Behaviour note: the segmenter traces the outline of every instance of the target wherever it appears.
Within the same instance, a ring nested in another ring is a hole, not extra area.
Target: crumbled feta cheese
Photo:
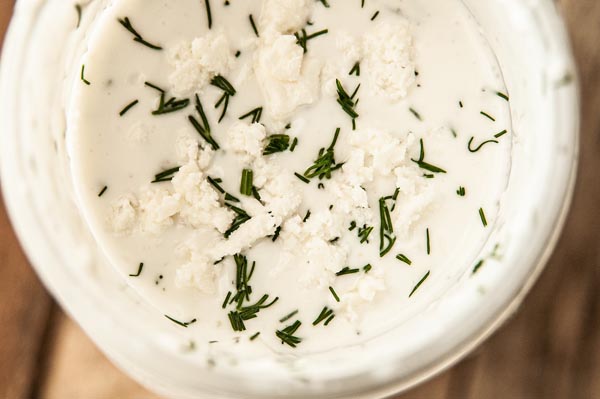
[[[344,229],[339,219],[329,211],[315,213],[305,222],[297,215],[287,220],[282,227],[280,238],[283,242],[282,265],[287,266],[294,266],[303,267],[305,271],[300,281],[307,287],[327,287],[336,274],[343,266],[346,260],[348,251],[342,244],[330,242],[335,238],[340,237]]]
[[[386,289],[385,282],[382,273],[374,270],[368,274],[364,274],[357,278],[351,289],[343,293],[338,293],[340,296],[340,302],[339,307],[349,321],[353,323],[358,320],[358,308],[365,304],[373,301],[377,293]]]
[[[264,41],[256,53],[255,62],[255,72],[259,86],[265,100],[265,110],[273,119],[280,120],[289,117],[299,106],[313,103],[319,98],[320,90],[320,62],[313,58],[304,54],[301,47],[296,44],[296,38],[292,35],[282,35],[269,42]]]
[[[198,140],[190,135],[186,130],[178,136],[175,143],[177,156],[181,163],[187,163],[191,161],[195,161],[198,163],[198,167],[202,170],[206,170],[210,165],[216,152],[209,146],[202,148]]]
[[[265,162],[264,159],[259,159],[254,164],[254,184],[259,190],[260,196],[266,207],[274,216],[284,219],[296,212],[302,201],[302,194],[300,184],[291,172],[276,167],[271,163]]]
[[[219,195],[207,181],[197,162],[192,161],[181,167],[179,171],[173,176],[172,183],[175,192],[181,196],[183,203],[179,215],[180,221],[184,224],[197,228],[204,226],[210,226],[215,228],[222,233],[228,229],[234,216],[232,211],[221,205]]]
[[[235,61],[235,57],[231,49],[226,35],[221,31],[213,32],[211,31],[204,36],[197,38],[190,42],[182,42],[170,50],[168,54],[169,60],[172,70],[169,80],[174,95],[181,96],[189,96],[197,92],[207,85],[212,78],[217,75],[223,75],[230,71]]]
[[[382,22],[366,34],[363,41],[365,60],[364,69],[375,92],[383,95],[392,100],[398,100],[404,98],[415,80],[415,70],[413,41],[408,20],[403,20],[394,23]]]
[[[264,0],[259,21],[259,26],[262,36],[266,36],[272,33],[283,33],[291,34],[303,28],[306,24],[312,11],[314,0]]]
[[[341,52],[342,57],[342,61],[346,66],[351,66],[362,58],[362,45],[360,41],[349,33],[345,31],[338,31],[335,35],[335,44],[337,49]]]
[[[130,232],[135,225],[137,218],[137,214],[138,200],[132,195],[122,195],[111,203],[111,204],[107,222],[114,232],[119,233],[125,233]]]
[[[396,177],[396,184],[400,189],[400,194],[395,209],[392,213],[392,220],[395,228],[395,232],[398,237],[403,238],[408,237],[412,227],[425,213],[428,208],[434,203],[435,197],[435,190],[432,182],[427,179],[422,179],[422,171],[416,166],[406,166],[397,168],[393,171]]]
[[[159,233],[165,228],[173,224],[173,217],[180,209],[180,200],[181,196],[178,194],[172,194],[169,190],[165,188],[149,187],[142,191],[139,201],[139,208],[142,230],[151,233]]]
[[[228,129],[226,141],[223,144],[224,148],[235,153],[237,155],[243,157],[246,162],[251,161],[262,155],[263,147],[263,141],[266,137],[266,131],[264,126],[259,123],[255,123],[249,124],[244,121],[237,121]]]
[[[213,261],[202,255],[196,255],[189,253],[189,260],[177,269],[175,277],[175,283],[178,288],[194,288],[206,294],[215,294],[217,286],[216,281],[222,272],[222,266],[219,264],[215,265]]]

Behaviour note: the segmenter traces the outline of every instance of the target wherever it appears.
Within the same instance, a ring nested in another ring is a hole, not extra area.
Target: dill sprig
[[[122,117],[132,108],[139,103],[139,100],[136,99],[127,105],[119,112],[119,116]]]
[[[218,120],[219,124],[225,116],[228,109],[230,96],[231,97],[235,96],[236,92],[235,88],[231,84],[227,79],[220,75],[216,75],[211,81],[210,84],[222,90],[223,93],[219,100],[215,103],[215,108],[217,108],[223,104],[222,114]]]
[[[359,272],[359,269],[355,268],[353,269],[347,266],[345,267],[336,273],[336,276],[340,276],[357,273]]]
[[[412,159],[411,157],[411,161],[415,163],[422,169],[429,171],[433,173],[447,173],[445,170],[439,167],[433,165],[424,161],[425,157],[425,149],[423,139],[420,139],[420,155],[418,160]]]
[[[328,319],[332,316],[334,315],[334,311],[326,306],[325,306],[320,313],[317,318],[313,321],[312,325],[315,326]]]
[[[269,294],[264,294],[259,301],[254,304],[242,307],[237,310],[230,311],[228,315],[231,325],[234,331],[245,331],[246,329],[244,322],[248,320],[256,318],[258,313],[263,309],[270,307],[279,300],[278,296],[271,301],[272,302],[266,303],[269,297]]]
[[[91,85],[90,81],[87,80],[84,75],[85,73],[85,64],[83,64],[81,68],[80,77],[82,82],[87,85]]]
[[[356,102],[354,99],[360,87],[360,84],[357,86],[352,95],[349,95],[343,86],[339,79],[336,79],[336,84],[338,97],[337,102],[341,107],[343,111],[349,115],[353,122],[353,126],[355,126],[355,119],[359,117],[359,115],[355,109],[358,99]]]
[[[337,302],[339,303],[340,301],[340,299],[334,288],[331,286],[329,286],[329,290],[336,301]]]
[[[420,113],[414,109],[413,108],[409,108],[409,110],[413,116],[419,120],[419,121],[423,121],[423,119]]]
[[[75,7],[77,15],[77,21],[76,28],[79,28],[80,26],[82,15],[82,6],[79,4],[75,4]]]
[[[225,205],[235,213],[236,215],[230,227],[224,234],[225,238],[229,238],[232,233],[239,229],[240,226],[250,220],[252,218],[244,210],[240,208],[227,203]]]
[[[342,167],[344,163],[337,164],[335,160],[334,149],[335,146],[340,133],[340,128],[337,128],[334,135],[332,142],[327,149],[321,148],[317,158],[313,165],[308,168],[304,173],[304,178],[310,179],[317,177],[321,180],[324,178],[330,179],[332,172]]]
[[[494,122],[497,120],[489,114],[483,111],[480,111],[480,114],[485,117],[489,119]]]
[[[254,32],[257,37],[260,37],[259,33],[257,28],[252,14],[249,15],[249,20],[252,28]]]
[[[220,193],[224,195],[224,199],[225,201],[236,202],[240,202],[240,200],[234,196],[224,190],[219,183],[223,183],[221,179],[215,179],[209,176],[208,175],[207,180],[219,193]]]
[[[409,293],[409,298],[416,292],[429,276],[430,275],[430,271],[428,271],[415,286],[412,290],[410,294]]]
[[[285,322],[293,317],[300,312],[298,311],[300,310],[296,309],[279,320],[281,323]]]
[[[310,182],[311,181],[302,175],[296,172],[293,174],[300,180],[306,184],[309,184]]]
[[[384,257],[391,250],[394,245],[396,241],[396,237],[394,233],[393,225],[391,219],[390,209],[387,202],[390,200],[393,200],[392,210],[395,205],[395,200],[394,196],[387,196],[379,199],[380,223],[380,244],[379,248],[380,252],[380,257]]]
[[[164,315],[165,317],[174,323],[185,328],[194,323],[197,321],[195,318],[188,322],[182,322],[175,319],[167,315]]]
[[[268,137],[265,139],[269,141],[268,142],[263,151],[263,155],[271,155],[275,153],[286,151],[290,145],[290,136],[285,134],[276,134]]]
[[[118,22],[135,37],[132,39],[137,42],[154,50],[162,50],[162,47],[150,43],[143,38],[135,29],[131,23],[128,17],[122,19],[118,19]]]
[[[298,144],[298,140],[299,141],[297,137],[294,137],[294,138],[290,147],[290,152],[294,152],[295,149]]]
[[[487,227],[488,223],[484,212],[483,208],[479,208],[479,215],[482,223],[484,227]]]
[[[484,265],[485,261],[484,259],[480,259],[475,265],[472,271],[472,274],[476,274],[483,265]]]
[[[242,174],[240,186],[240,192],[242,195],[251,196],[253,193],[253,171],[250,169],[243,169]]]
[[[179,171],[180,167],[181,166],[177,166],[166,170],[155,175],[154,180],[150,182],[153,183],[157,183],[171,181],[176,173]]]
[[[160,93],[159,103],[156,110],[152,111],[152,115],[160,115],[178,111],[183,109],[187,107],[190,103],[189,99],[179,99],[172,97],[165,102],[166,96],[165,90],[161,88],[156,85],[149,82],[145,82],[145,86],[152,88]]]
[[[496,92],[496,95],[507,101],[509,101],[509,99],[508,95],[501,92]]]
[[[210,2],[209,0],[205,0],[205,4],[207,15],[208,28],[211,29],[212,27],[212,15],[210,6]]]
[[[366,243],[364,242],[369,243],[369,237],[372,232],[375,228],[372,226],[367,226],[366,224],[362,226],[364,227],[359,227],[357,233],[361,244]]]
[[[275,334],[281,340],[282,344],[286,344],[294,348],[302,342],[302,338],[294,335],[302,323],[298,319],[294,323],[288,326],[281,330],[277,330]]]
[[[260,332],[256,332],[256,333],[252,335],[249,339],[250,341],[254,341],[260,334]]]
[[[249,117],[251,117],[251,121],[252,123],[256,123],[260,122],[262,114],[263,109],[262,107],[258,107],[254,109],[243,115],[239,117],[239,120],[243,120]]]
[[[102,197],[108,189],[108,186],[104,186],[98,194],[98,197]]]
[[[426,249],[427,255],[430,255],[431,253],[431,248],[430,233],[429,228],[426,228]]]
[[[469,152],[474,153],[478,152],[481,148],[487,144],[492,143],[498,144],[499,142],[496,140],[487,140],[479,144],[477,147],[473,148],[471,147],[474,140],[474,137],[471,137],[468,143],[468,148]]]
[[[324,29],[320,31],[312,33],[313,34],[307,34],[306,30],[304,29],[303,29],[299,32],[293,33],[296,38],[296,44],[303,48],[303,52],[306,53],[307,51],[307,47],[308,41],[315,38],[328,33],[328,29]]]
[[[212,138],[210,126],[205,113],[202,106],[199,96],[196,93],[195,97],[196,101],[196,106],[195,108],[199,115],[202,123],[201,123],[193,116],[188,116],[189,121],[200,135],[203,138],[209,143],[214,150],[218,150],[220,148],[217,142]]]
[[[349,73],[349,75],[351,75],[355,74],[357,77],[360,76],[360,62],[357,61],[352,68]]]
[[[129,274],[129,277],[138,277],[140,276],[142,272],[144,267],[144,263],[140,263],[138,266],[138,269],[136,273],[134,274]]]
[[[402,254],[398,254],[396,257],[396,259],[405,263],[408,265],[411,265],[412,263],[412,262],[406,255]]]
[[[507,130],[504,130],[494,135],[495,138],[499,138],[508,133]]]

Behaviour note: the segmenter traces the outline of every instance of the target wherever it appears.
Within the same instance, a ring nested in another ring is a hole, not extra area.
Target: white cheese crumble
[[[340,302],[338,307],[344,314],[347,319],[352,323],[356,323],[359,317],[358,312],[361,306],[374,301],[377,293],[386,289],[383,273],[378,269],[376,269],[360,276],[355,280],[351,288],[345,292],[339,293],[340,297]],[[336,303],[331,305],[335,307]]]
[[[254,69],[260,89],[264,98],[266,111],[273,119],[278,120],[288,118],[299,106],[313,103],[319,99],[320,91],[320,77],[321,65],[319,61],[303,53],[303,49],[297,43],[294,35],[277,35],[271,40],[264,39],[258,49],[255,58]]]
[[[259,21],[259,26],[262,36],[267,36],[273,33],[293,33],[303,28],[309,19],[314,4],[314,0],[264,0]]]
[[[225,149],[231,151],[242,158],[247,162],[252,161],[261,156],[263,149],[263,141],[266,137],[266,131],[264,126],[259,123],[255,123],[249,124],[244,121],[236,121],[228,130],[226,139],[223,145]]]
[[[404,98],[415,81],[415,71],[413,42],[409,21],[401,20],[393,23],[385,22],[378,23],[376,27],[366,33],[363,41],[364,61],[364,69],[375,92],[395,101]]]
[[[222,31],[210,32],[192,41],[182,42],[168,51],[168,60],[173,72],[169,75],[169,81],[174,95],[188,97],[199,91],[209,83],[211,79],[217,75],[223,75],[230,71],[235,61],[235,57],[231,49],[226,35]]]

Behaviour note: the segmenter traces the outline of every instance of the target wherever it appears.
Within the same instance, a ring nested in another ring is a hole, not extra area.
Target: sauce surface
[[[79,205],[98,242],[125,280],[180,327],[185,324],[196,343],[237,340],[258,353],[266,349],[314,352],[354,344],[396,326],[419,312],[460,278],[468,278],[478,263],[479,253],[496,218],[510,167],[510,113],[499,66],[470,16],[459,1],[375,0],[349,2],[275,1],[211,2],[210,24],[204,3],[196,1],[120,0],[108,7],[92,35],[70,109],[68,138]],[[252,288],[243,305],[248,307],[268,295],[253,319],[245,319],[243,332],[233,317],[241,311],[231,301],[241,290],[235,268],[248,261],[248,274],[256,262],[251,278],[243,278]],[[335,156],[323,178],[308,176],[330,147]],[[243,169],[254,172],[248,196],[241,191]],[[251,217],[225,238],[239,214],[233,206]],[[219,207],[198,210],[195,205],[217,195]],[[265,148],[286,147],[285,139],[273,140],[272,135],[289,135],[286,150],[265,155]],[[279,337],[298,320],[302,323],[292,334],[302,342]],[[285,4],[297,5],[302,13],[282,14]],[[191,190],[206,184],[210,176],[212,192]],[[397,73],[387,74],[391,65],[403,65]],[[381,226],[389,210],[391,226]],[[206,126],[219,149],[206,138]],[[251,236],[257,228],[263,234],[255,240]],[[218,187],[238,200],[228,200]],[[356,207],[365,198],[369,207]],[[202,136],[190,117],[201,125]],[[258,154],[250,148],[260,142]],[[206,52],[215,56],[203,61]],[[236,94],[227,94],[231,84]]]

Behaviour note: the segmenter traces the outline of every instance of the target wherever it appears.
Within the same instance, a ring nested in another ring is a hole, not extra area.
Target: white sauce
[[[268,348],[299,353],[321,351],[359,342],[398,325],[427,306],[427,299],[448,288],[449,281],[471,270],[494,222],[510,166],[510,117],[507,102],[495,92],[505,92],[499,67],[460,1],[370,0],[365,3],[330,0],[331,8],[309,0],[275,0],[213,3],[213,26],[209,33],[202,1],[123,0],[113,2],[92,34],[82,61],[89,84],[77,84],[70,107],[68,140],[79,205],[99,244],[127,281],[163,313],[181,321],[198,320],[187,329],[196,343],[229,342],[230,337],[249,337],[261,331],[257,340],[242,339],[239,344],[259,354]],[[255,265],[250,303],[258,301],[264,293],[279,301],[245,323],[247,332],[233,332],[222,303],[228,291],[235,292],[235,268],[232,256],[240,251]],[[330,146],[336,127],[342,128],[335,149],[335,161],[345,164],[329,178],[305,184],[294,176],[312,165],[320,148]],[[397,241],[384,258],[379,257],[379,198],[392,195],[397,187],[400,191],[391,216]],[[253,217],[225,240],[222,233],[228,229],[235,213],[223,205],[222,197],[205,178],[222,178],[222,187],[242,201],[237,205]],[[153,117],[159,93],[143,84],[147,80],[179,98],[190,96],[191,104],[183,110]],[[189,123],[189,114],[199,120],[192,95],[199,94],[220,151],[213,151]],[[337,102],[336,78],[350,94],[359,83],[356,130]],[[295,151],[262,156],[266,136],[283,133],[299,139]],[[218,123],[222,108],[213,107],[224,92],[208,83],[220,73],[236,88],[223,121]],[[274,333],[299,319],[303,323],[295,334],[303,339],[296,349],[281,345]],[[254,183],[266,205],[239,193],[243,168],[253,169]],[[411,159],[419,158],[419,140],[425,142],[425,161],[448,171],[429,178]],[[146,41],[164,48],[160,52],[137,43],[116,20],[127,16]],[[308,34],[328,28],[328,33],[308,41],[305,54],[292,34],[304,27]],[[311,326],[325,305],[337,314],[328,326]],[[237,118],[260,105],[264,108],[260,126]],[[156,173],[181,165],[171,182],[150,184]],[[509,133],[472,154],[466,143],[474,136],[472,149],[505,129]],[[374,227],[367,244],[359,244],[357,229],[365,224]],[[357,274],[335,276],[344,267],[361,269]],[[119,112],[136,98],[139,102],[120,118]],[[427,272],[431,273],[410,299],[409,294]],[[251,13],[261,36],[257,39],[248,19]],[[356,62],[360,62],[361,76],[348,75]],[[278,320],[298,308],[298,314],[283,324]],[[275,243],[268,238],[281,225],[281,235]],[[140,277],[131,277],[141,261],[145,264]],[[483,208],[489,226],[484,228],[478,210]],[[402,253],[412,260],[411,266],[395,258]],[[459,187],[466,187],[466,197],[456,195]],[[333,287],[341,302],[335,300],[328,287]],[[367,263],[373,266],[367,274],[363,268]],[[425,239],[429,230],[430,254]],[[353,220],[359,227],[348,231]]]

